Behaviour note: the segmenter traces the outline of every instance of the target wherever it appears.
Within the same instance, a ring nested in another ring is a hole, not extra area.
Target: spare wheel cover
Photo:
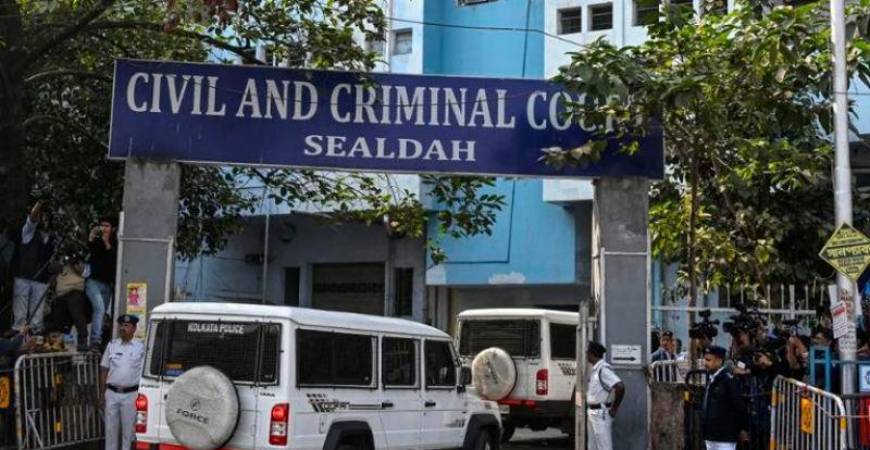
[[[218,369],[208,366],[200,366],[187,371],[176,379],[169,390],[165,410],[166,421],[172,434],[179,443],[192,450],[213,450],[221,447],[227,443],[235,432],[240,414],[238,394],[231,380]]]
[[[497,401],[506,398],[513,390],[517,380],[517,371],[512,357],[503,349],[496,347],[491,347],[480,352],[474,359],[472,363],[472,382],[479,396],[484,399]]]

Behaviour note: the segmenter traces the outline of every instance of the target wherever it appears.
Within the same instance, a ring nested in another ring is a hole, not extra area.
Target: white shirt
[[[609,364],[602,358],[593,366],[587,388],[587,404],[599,404],[608,403],[610,393],[615,385],[622,381],[613,371]]]
[[[101,363],[101,367],[108,369],[107,383],[120,388],[132,387],[138,385],[142,371],[145,353],[145,346],[140,340],[133,339],[125,344],[120,338],[116,338],[109,343],[103,355]]]

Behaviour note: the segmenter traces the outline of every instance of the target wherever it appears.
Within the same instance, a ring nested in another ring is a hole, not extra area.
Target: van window
[[[194,367],[206,365],[217,368],[235,382],[246,383],[260,382],[272,384],[278,381],[280,354],[280,325],[245,322],[195,321],[181,320],[153,321],[149,357],[147,364],[149,375],[175,377]]]
[[[299,329],[296,336],[297,342],[297,385],[322,386],[362,386],[369,387],[373,385],[373,358],[374,338],[370,336]]]
[[[417,386],[417,341],[410,339],[392,338],[384,337],[382,343],[382,350],[383,370],[382,378],[384,387],[413,387]]]
[[[460,346],[459,350],[461,355],[472,357],[476,355],[481,351],[491,347],[500,347],[513,357],[540,357],[540,329],[539,322],[534,320],[466,320],[461,323]]]
[[[427,340],[425,346],[425,355],[426,387],[452,387],[456,385],[456,367],[449,342]]]
[[[576,326],[572,325],[556,324],[550,323],[550,333],[551,359],[576,359]]]

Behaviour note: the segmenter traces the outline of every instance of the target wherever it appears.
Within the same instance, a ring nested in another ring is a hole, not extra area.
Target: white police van
[[[484,399],[498,401],[502,415],[503,429],[502,441],[509,441],[516,428],[528,427],[535,432],[557,427],[570,436],[574,430],[574,393],[576,381],[576,330],[579,320],[579,313],[526,308],[469,309],[458,315],[458,347],[461,363],[472,370],[474,393]]]
[[[137,450],[288,449],[497,449],[501,423],[497,405],[466,393],[465,385],[471,374],[458,366],[450,336],[434,328],[406,320],[292,307],[215,303],[168,303],[155,308],[149,320],[147,351],[136,407]]]

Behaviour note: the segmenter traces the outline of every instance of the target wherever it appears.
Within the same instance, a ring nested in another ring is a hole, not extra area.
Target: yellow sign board
[[[0,378],[0,409],[9,409],[11,402],[11,388],[10,377],[4,376]]]
[[[808,398],[802,398],[800,402],[800,428],[803,433],[812,434],[814,433],[814,407],[812,400]]]
[[[857,281],[870,262],[870,238],[848,224],[843,224],[831,237],[818,255],[841,273],[852,281]]]

